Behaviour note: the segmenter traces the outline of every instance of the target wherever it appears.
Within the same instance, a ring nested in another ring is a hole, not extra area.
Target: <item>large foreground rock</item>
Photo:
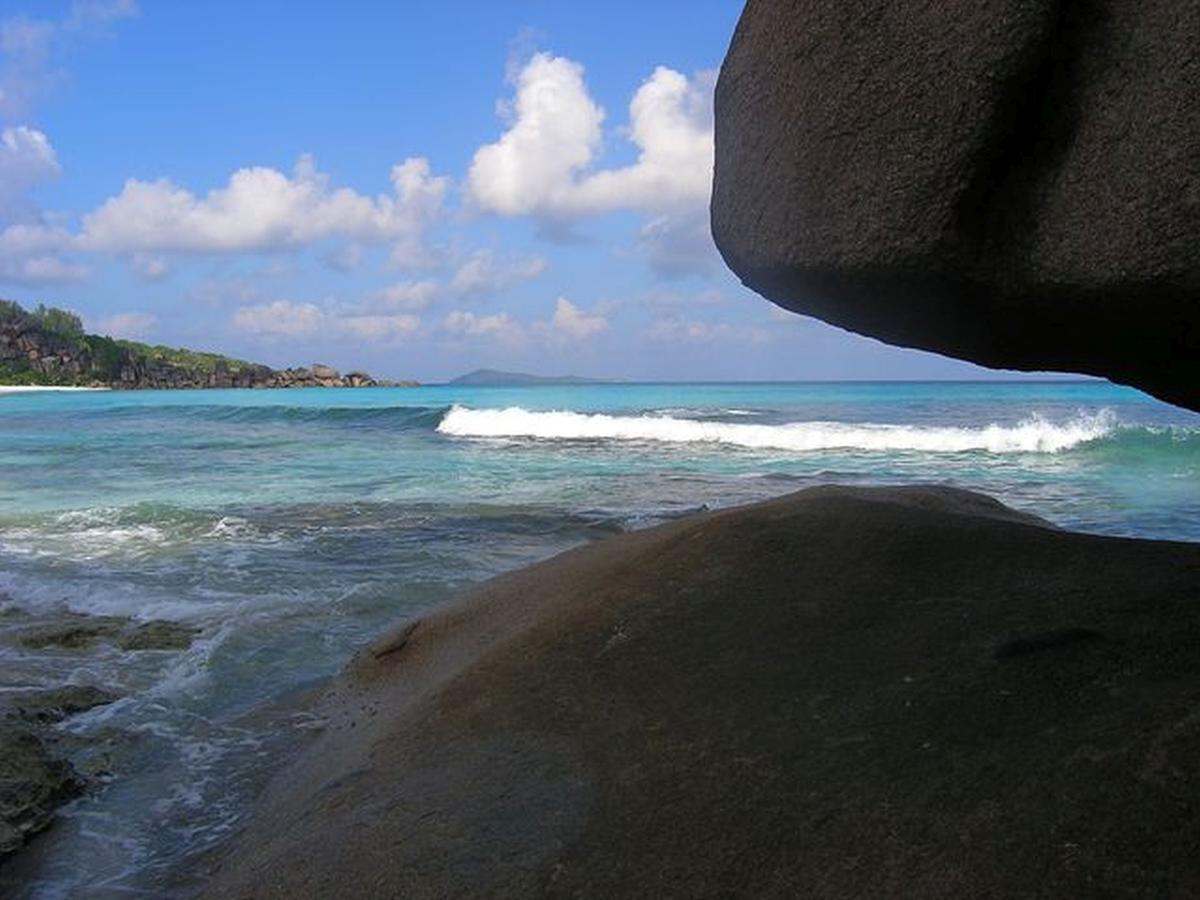
[[[1200,406],[1200,4],[1183,0],[985,0],[749,0],[722,68],[716,95],[716,160],[712,215],[713,234],[729,266],[752,288],[782,306],[897,344],[920,347],[998,367],[1063,370],[1104,375],[1196,410]]]
[[[1055,530],[977,495],[944,489],[820,489],[751,507],[705,515],[601,542],[489,582],[455,604],[387,635],[356,661],[326,702],[327,730],[273,785],[256,820],[210,886],[211,897],[728,897],[1182,897],[1200,893],[1200,546],[1087,536]]]

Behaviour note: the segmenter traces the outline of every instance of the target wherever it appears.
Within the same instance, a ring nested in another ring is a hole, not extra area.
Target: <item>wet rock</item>
[[[119,698],[118,694],[90,685],[64,685],[56,688],[18,692],[8,695],[5,699],[11,715],[27,720],[44,723],[55,722],[84,711],[113,702]]]
[[[101,639],[112,639],[118,637],[127,625],[129,620],[118,617],[73,614],[55,624],[27,631],[18,640],[23,646],[34,649],[56,648],[69,649],[86,649],[91,647]]]
[[[141,624],[121,635],[117,645],[124,650],[180,650],[188,648],[199,631],[196,627],[182,623],[163,620],[152,620]]]
[[[68,762],[53,755],[41,737],[31,729],[11,721],[0,722],[0,859],[18,849],[33,835],[49,826],[58,807],[82,793],[85,785]]]
[[[200,630],[195,626],[173,621],[158,619],[137,623],[128,618],[70,613],[55,619],[52,623],[26,629],[19,633],[18,644],[33,649],[87,650],[102,642],[113,643],[123,650],[180,650],[188,648]]]

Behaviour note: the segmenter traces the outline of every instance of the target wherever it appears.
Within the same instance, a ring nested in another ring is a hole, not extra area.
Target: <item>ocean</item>
[[[57,725],[65,753],[107,785],[67,807],[56,825],[0,872],[0,893],[17,897],[180,896],[194,889],[213,851],[240,826],[256,790],[290,748],[319,726],[302,702],[389,622],[427,610],[473,583],[588,541],[699,511],[764,499],[815,484],[939,483],[979,490],[1066,528],[1106,534],[1191,541],[1200,540],[1200,418],[1104,382],[621,384],[504,388],[444,387],[262,391],[46,393],[0,395],[0,692],[73,683],[101,686],[122,697]],[[28,647],[19,640],[31,628],[79,620],[75,614],[173,620],[200,629],[187,649],[125,650],[105,639],[83,647]]]

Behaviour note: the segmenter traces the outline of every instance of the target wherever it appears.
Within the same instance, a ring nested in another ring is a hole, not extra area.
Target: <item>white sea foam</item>
[[[838,449],[872,451],[1054,453],[1109,435],[1118,426],[1115,414],[1109,410],[1080,415],[1066,423],[1055,423],[1034,415],[1014,425],[991,424],[980,427],[922,426],[889,424],[804,421],[773,425],[714,422],[655,415],[619,416],[561,411],[532,411],[519,407],[500,409],[473,409],[456,405],[447,412],[437,430],[445,435],[490,438],[533,438],[547,440],[598,440],[720,444],[749,448],[805,452]]]

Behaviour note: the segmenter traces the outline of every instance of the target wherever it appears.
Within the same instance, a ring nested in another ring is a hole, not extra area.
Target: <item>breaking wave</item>
[[[1055,423],[1034,415],[1014,425],[991,424],[981,427],[924,426],[888,424],[803,421],[772,425],[703,421],[660,415],[619,416],[561,411],[532,411],[519,407],[500,409],[474,409],[455,405],[444,415],[436,430],[448,436],[484,438],[529,438],[545,440],[587,440],[648,441],[685,444],[700,443],[803,452],[839,449],[882,451],[1028,453],[1055,453],[1109,436],[1119,427],[1112,410],[1080,415],[1066,423]]]

